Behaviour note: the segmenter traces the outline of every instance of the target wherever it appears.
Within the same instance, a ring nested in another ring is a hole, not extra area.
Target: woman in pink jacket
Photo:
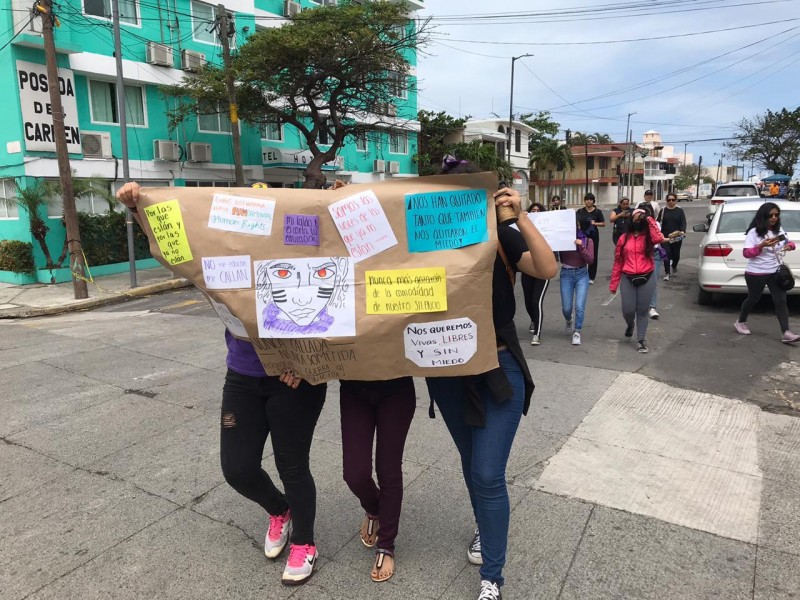
[[[611,279],[609,288],[612,294],[616,294],[617,290],[621,288],[622,313],[626,323],[625,338],[630,339],[633,334],[635,323],[637,331],[638,352],[647,353],[646,333],[649,319],[648,315],[651,298],[655,290],[656,280],[653,274],[655,268],[654,259],[655,245],[661,243],[665,238],[661,233],[657,222],[652,217],[647,217],[645,211],[637,208],[633,213],[626,232],[620,238],[616,246]]]

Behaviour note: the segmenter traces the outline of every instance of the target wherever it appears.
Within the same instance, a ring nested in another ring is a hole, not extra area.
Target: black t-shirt
[[[625,233],[627,229],[628,222],[631,217],[619,217],[614,221],[613,228],[614,232],[620,234]],[[618,207],[613,209],[614,214],[619,214],[626,211]],[[632,212],[630,208],[627,211]]]
[[[577,211],[576,215],[582,229],[586,235],[594,236],[598,235],[597,228],[591,224],[591,221],[601,222],[605,222],[604,216],[601,210],[596,207],[590,211],[584,207]]]
[[[498,251],[494,264],[492,290],[492,308],[494,325],[496,329],[505,325],[514,319],[516,307],[514,290],[502,259]],[[523,253],[529,250],[520,232],[508,226],[498,226],[498,239],[513,270],[518,272],[517,265]]]

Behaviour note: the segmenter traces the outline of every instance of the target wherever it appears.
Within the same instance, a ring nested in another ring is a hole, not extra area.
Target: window
[[[283,129],[281,124],[277,122],[269,122],[261,124],[261,138],[265,140],[276,141],[283,141]]]
[[[214,30],[210,31],[211,27],[215,20],[215,10],[213,6],[196,0],[192,0],[191,4],[192,22],[192,35],[194,40],[211,44],[216,44],[218,40]]]
[[[105,214],[109,212],[109,203],[100,193],[90,192],[75,198],[76,211],[91,214]],[[110,196],[111,192],[110,183],[105,182],[101,185],[105,188],[105,192]],[[62,207],[63,210],[63,202]]]
[[[365,133],[360,133],[355,135],[355,146],[357,151],[362,152],[367,152],[367,139]]]
[[[203,132],[220,133],[231,133],[231,125],[229,117],[222,109],[222,107],[218,105],[215,107],[205,105],[201,105],[198,109],[198,129]]]
[[[329,133],[329,129],[333,129],[334,126],[332,121],[328,119],[324,122],[324,126],[320,126],[318,134],[317,139],[319,145],[331,145],[331,139]]]
[[[394,73],[391,77],[390,91],[392,95],[398,98],[405,99],[408,97],[408,84],[406,76],[400,73]]]
[[[593,156],[587,156],[586,161],[586,168],[592,171],[595,167],[595,157]]]
[[[184,182],[186,187],[235,187],[236,183],[227,181],[188,181]]]
[[[102,18],[111,19],[112,14],[111,5],[111,0],[84,0],[84,14]],[[139,24],[136,0],[119,0],[119,6],[120,22],[132,25],[137,25]]]
[[[515,131],[515,152],[518,152],[517,153],[521,152],[521,130],[517,129]]]
[[[605,170],[610,168],[610,158],[608,157],[600,157],[599,160],[599,168]]]
[[[2,179],[0,182],[0,219],[19,219],[18,206],[14,203],[14,199],[16,196],[16,187],[14,181],[10,179]]]
[[[117,109],[116,87],[115,83],[110,82],[89,80],[89,86],[91,121],[96,123],[119,124],[119,117]],[[144,92],[143,87],[124,85],[125,99],[126,121],[129,126],[146,127]]]
[[[390,152],[396,154],[408,154],[408,143],[407,134],[400,132],[391,132],[389,138]]]

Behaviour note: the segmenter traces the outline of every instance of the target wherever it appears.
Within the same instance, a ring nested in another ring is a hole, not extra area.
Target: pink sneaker
[[[750,335],[751,333],[747,324],[737,321],[734,323],[734,327],[737,332],[742,335]]]
[[[783,333],[781,341],[784,343],[791,344],[800,341],[800,335],[795,334],[788,330]]]
[[[286,585],[300,585],[309,579],[313,573],[313,569],[316,561],[317,555],[316,547],[313,545],[301,545],[291,544],[289,556],[286,566],[282,576],[282,582]]]
[[[264,552],[266,557],[271,558],[275,558],[280,555],[286,545],[291,527],[291,514],[288,509],[283,515],[276,516],[270,515],[270,522],[268,531],[265,539]]]

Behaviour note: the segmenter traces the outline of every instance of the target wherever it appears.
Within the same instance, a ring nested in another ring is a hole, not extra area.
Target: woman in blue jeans
[[[566,322],[565,330],[572,333],[572,345],[581,345],[581,332],[584,321],[586,303],[590,281],[588,266],[594,262],[594,244],[592,239],[586,236],[579,226],[576,231],[575,250],[560,252],[561,267],[560,276],[560,286],[562,305],[562,313]]]
[[[534,277],[548,279],[556,274],[556,265],[554,256],[547,243],[530,220],[524,218],[518,220],[519,231],[506,226],[498,226],[499,246],[494,265],[492,289],[492,309],[498,355],[499,368],[477,376],[430,378],[426,380],[431,400],[437,405],[460,454],[462,469],[477,526],[467,553],[469,561],[481,565],[479,600],[500,600],[500,589],[504,582],[502,571],[505,564],[510,512],[510,507],[505,475],[508,458],[521,417],[527,410],[533,390],[533,382],[522,352],[513,318],[516,310],[513,280],[515,272],[520,271]],[[495,194],[496,205],[511,206],[519,217],[520,199],[518,192],[505,188]],[[481,172],[479,168],[471,163],[447,157],[443,166],[443,173]]]

